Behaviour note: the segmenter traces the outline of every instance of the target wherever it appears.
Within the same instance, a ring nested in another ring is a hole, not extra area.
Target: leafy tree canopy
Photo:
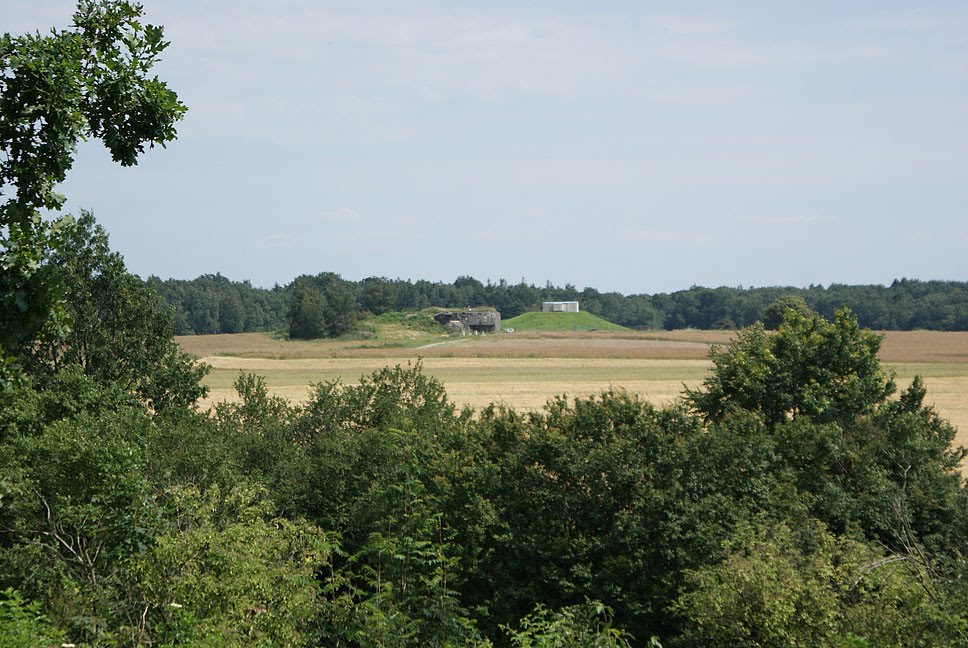
[[[72,165],[77,143],[89,138],[101,138],[116,162],[133,166],[146,146],[163,145],[175,137],[174,123],[181,119],[186,109],[167,85],[149,72],[166,46],[162,28],[142,22],[142,6],[125,0],[80,2],[70,29],[16,36],[0,35],[0,296],[0,381],[17,373],[9,356],[10,349],[34,339],[46,325],[65,326],[59,304],[63,291],[50,272],[47,253],[61,244],[71,226],[70,221],[44,221],[41,210],[60,210],[65,199],[54,191]]]
[[[134,165],[146,146],[162,145],[175,138],[174,124],[187,110],[165,83],[148,74],[168,44],[163,39],[163,28],[142,23],[142,6],[125,0],[103,0],[79,3],[72,28],[15,37],[5,33],[0,40],[0,149],[4,154],[0,164],[0,197],[10,196],[0,210],[0,222],[28,229],[35,226],[37,209],[59,209],[64,199],[53,192],[54,186],[66,178],[78,142],[91,137],[102,139],[115,161],[125,166]]]
[[[777,424],[789,417],[808,416],[816,422],[850,420],[859,415],[872,413],[875,407],[896,390],[892,374],[881,367],[878,355],[881,339],[875,333],[860,329],[855,315],[846,309],[838,310],[832,323],[815,314],[804,314],[797,310],[787,308],[776,335],[768,335],[761,323],[740,331],[737,340],[727,348],[714,348],[710,356],[714,366],[712,374],[698,390],[685,390],[688,403],[707,420],[720,420],[732,409],[743,409],[759,412],[771,426]]]
[[[810,309],[803,298],[797,295],[785,295],[776,299],[765,309],[762,320],[764,327],[768,330],[777,330],[784,320],[785,316],[787,310],[793,310],[804,315],[810,314]]]
[[[322,273],[314,277],[304,275],[299,277],[290,284],[290,296],[288,316],[289,322],[289,337],[297,339],[313,339],[327,337],[337,337],[351,331],[356,322],[359,308],[356,295],[351,284],[335,273]]]
[[[181,351],[172,336],[172,316],[149,287],[127,271],[121,255],[111,251],[107,235],[89,212],[83,212],[62,244],[50,253],[50,265],[62,291],[68,326],[53,328],[45,332],[40,343],[30,342],[16,352],[37,376],[53,372],[75,364],[101,384],[113,384],[134,393],[157,410],[174,404],[190,405],[206,392],[199,382],[207,370]]]

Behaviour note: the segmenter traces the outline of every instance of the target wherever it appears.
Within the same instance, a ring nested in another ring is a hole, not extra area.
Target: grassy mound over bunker
[[[513,318],[502,321],[502,328],[513,328],[517,331],[625,331],[629,329],[610,322],[587,312],[570,313],[528,312]]]

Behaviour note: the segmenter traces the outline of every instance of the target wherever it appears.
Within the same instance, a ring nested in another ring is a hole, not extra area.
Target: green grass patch
[[[402,312],[388,312],[378,316],[368,315],[358,321],[352,332],[338,338],[341,341],[364,341],[364,345],[350,348],[407,348],[424,344],[428,341],[447,334],[447,330],[435,321],[430,313],[426,312],[400,311]],[[383,344],[370,344],[366,341],[382,341]]]
[[[433,313],[428,311],[394,311],[371,317],[365,320],[363,325],[368,325],[378,330],[388,328],[403,328],[409,330],[430,333],[440,333],[444,328],[433,319]]]
[[[424,326],[428,323],[434,323],[431,317],[423,313],[402,311],[391,311],[370,318],[371,322],[382,324],[400,324],[408,326],[415,326],[419,327]]]
[[[502,321],[502,328],[513,328],[517,331],[603,331],[616,332],[630,330],[625,327],[617,325],[587,312],[569,313],[528,312],[513,318]]]

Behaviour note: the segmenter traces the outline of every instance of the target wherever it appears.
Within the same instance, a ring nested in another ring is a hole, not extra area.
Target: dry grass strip
[[[729,331],[666,331],[639,333],[566,333],[449,338],[415,333],[406,347],[384,346],[378,341],[286,341],[263,334],[188,336],[177,338],[184,349],[214,367],[206,381],[212,392],[202,407],[235,397],[232,384],[242,371],[264,375],[272,392],[298,403],[307,397],[310,384],[336,380],[354,384],[360,377],[388,365],[405,364],[421,358],[426,371],[442,380],[453,403],[479,408],[496,401],[520,409],[539,409],[554,395],[580,396],[618,387],[636,393],[661,406],[680,396],[684,384],[693,387],[701,383],[710,366],[706,358],[710,344],[727,344],[735,334]],[[968,446],[968,332],[915,332],[885,332],[881,355],[885,363],[897,371],[899,388],[904,388],[917,372],[925,378],[929,402],[960,431],[955,443]]]

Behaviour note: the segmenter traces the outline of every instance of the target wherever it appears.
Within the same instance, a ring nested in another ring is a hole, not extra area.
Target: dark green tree
[[[326,333],[328,337],[338,337],[350,332],[356,324],[358,311],[358,305],[354,289],[351,283],[344,280],[338,275],[330,273],[325,273],[316,279],[322,284],[323,308],[323,317],[325,324]]]
[[[244,308],[241,299],[237,293],[230,289],[221,296],[219,303],[219,333],[242,333],[245,327],[244,318]]]
[[[370,277],[362,281],[362,291],[360,297],[360,306],[365,310],[370,312],[375,315],[379,315],[394,309],[395,297],[392,285],[384,279],[379,277]]]
[[[314,339],[326,337],[326,327],[323,312],[323,298],[321,293],[308,277],[299,277],[290,288],[290,303],[288,315],[289,323],[289,337],[296,339]]]
[[[290,286],[290,303],[288,316],[290,337],[298,339],[313,339],[327,337],[338,337],[352,330],[356,323],[359,306],[352,285],[333,273],[322,273],[314,277],[304,275],[297,278]]]
[[[770,425],[776,425],[789,417],[808,416],[816,422],[848,421],[862,414],[869,414],[896,390],[892,374],[881,367],[878,356],[881,340],[878,335],[860,328],[856,317],[846,309],[838,310],[832,323],[815,314],[806,315],[787,308],[784,321],[775,335],[768,335],[761,324],[741,330],[736,341],[726,348],[715,347],[709,355],[714,365],[712,374],[698,390],[686,390],[686,401],[707,420],[720,420],[735,408],[759,412]]]
[[[49,262],[59,285],[63,287],[63,302],[69,326],[46,331],[41,341],[15,350],[24,363],[40,374],[59,371],[70,365],[77,365],[102,384],[116,384],[136,394],[156,410],[175,405],[191,405],[206,392],[200,381],[207,371],[179,349],[172,336],[172,316],[155,295],[139,278],[127,272],[122,257],[110,249],[107,235],[90,213],[84,212],[77,220],[65,241],[51,253]]]
[[[787,310],[792,310],[806,316],[811,313],[810,309],[802,297],[795,295],[785,295],[776,299],[765,309],[762,320],[765,329],[776,331],[784,321]]]
[[[126,166],[135,164],[146,146],[162,145],[175,138],[175,124],[186,110],[173,91],[149,72],[168,44],[163,38],[163,28],[142,23],[142,6],[122,0],[80,2],[71,29],[15,36],[0,35],[0,307],[0,361],[10,369],[10,351],[36,338],[42,329],[63,326],[57,307],[62,292],[48,269],[47,251],[58,246],[68,224],[42,220],[40,210],[59,210],[65,199],[54,191],[72,165],[77,142],[89,138],[101,138],[116,162]],[[0,375],[13,375],[6,369]]]
[[[24,596],[44,603],[44,611],[73,637],[82,636],[93,643],[107,643],[105,634],[137,617],[142,609],[126,597],[132,586],[125,569],[126,562],[140,554],[162,528],[159,512],[150,484],[140,470],[144,464],[146,431],[150,423],[143,409],[131,408],[116,412],[104,412],[95,417],[85,413],[51,422],[36,434],[11,438],[0,455],[0,472],[10,479],[0,519],[0,570],[7,585],[13,581]],[[74,386],[85,388],[80,380]]]

